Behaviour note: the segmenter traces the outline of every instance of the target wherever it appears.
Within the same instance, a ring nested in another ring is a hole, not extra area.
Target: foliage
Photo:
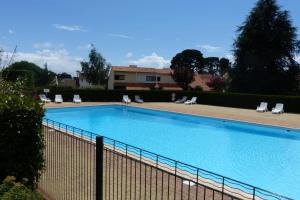
[[[300,100],[300,96],[267,95],[257,94],[226,93],[212,92],[186,91],[178,91],[152,90],[145,91],[115,90],[87,89],[58,88],[58,89],[53,88],[50,91],[49,95],[52,100],[55,94],[63,94],[64,101],[68,101],[72,102],[74,94],[79,94],[84,102],[120,102],[124,94],[127,94],[133,100],[135,95],[140,95],[147,102],[171,102],[172,93],[176,93],[176,97],[187,96],[190,98],[194,96],[199,97],[199,103],[202,104],[230,107],[245,108],[253,109],[262,101],[267,101],[270,105],[274,105],[277,103],[284,103],[286,112],[300,113],[300,109],[299,104]]]
[[[17,80],[17,79],[21,79],[24,80],[25,85],[30,88],[34,87],[34,84],[35,80],[32,72],[27,70],[5,70],[2,72],[3,77],[5,77],[5,80],[8,81],[13,82]]]
[[[213,74],[217,74],[219,69],[219,65],[220,61],[218,57],[206,57],[208,58],[204,58],[204,70],[206,73]]]
[[[64,79],[72,79],[72,76],[69,74],[65,72],[62,73],[58,74],[57,73],[57,78],[61,80]]]
[[[29,81],[29,85],[37,86],[41,86],[49,84],[54,78],[55,77],[55,73],[47,69],[47,66],[43,69],[36,65],[36,64],[25,61],[19,61],[21,62],[16,62],[11,65],[3,70],[3,72],[2,77],[6,80],[10,81],[14,81],[18,78],[23,77],[21,78],[26,78],[27,81]]]
[[[16,182],[16,178],[12,176],[9,176],[5,178],[3,182],[0,186],[0,199],[3,200],[41,200],[43,199],[41,195],[40,194],[36,192],[31,190],[30,188],[26,187],[26,183],[28,182],[24,178],[22,183],[18,182]]]
[[[214,91],[222,91],[226,88],[227,84],[225,79],[221,77],[217,76],[213,76],[209,81],[207,84],[207,87],[208,85],[211,89],[212,87]]]
[[[299,65],[294,59],[300,48],[300,43],[297,39],[296,28],[292,26],[291,20],[287,11],[282,11],[275,1],[277,0],[259,0],[254,8],[243,24],[238,30],[238,36],[234,45],[235,63],[231,75],[232,81],[230,87],[231,91],[254,93],[283,94],[289,94],[294,93],[298,85],[296,76],[299,74]]]
[[[99,53],[97,51],[95,47],[93,47],[90,52],[89,55],[89,61],[81,61],[82,72],[85,77],[87,78],[88,82],[94,85],[106,84],[108,79],[108,77],[111,67],[111,65],[107,63],[105,58]]]
[[[219,67],[218,71],[219,71],[218,75],[220,75],[222,77],[231,70],[231,64],[229,60],[230,59],[225,58],[221,58],[219,61]]]
[[[19,180],[26,177],[30,186],[34,187],[40,177],[41,171],[44,167],[43,150],[44,147],[42,131],[42,119],[44,115],[44,111],[40,104],[24,92],[23,83],[18,81],[15,83],[8,83],[2,80],[0,83],[0,156],[1,163],[0,168],[0,180],[2,180],[8,175],[14,176]]]
[[[196,91],[203,91],[203,88],[199,85],[198,85],[193,89]]]
[[[194,75],[194,74],[197,70],[198,72],[203,71],[204,63],[203,56],[201,52],[197,50],[189,49],[187,49],[178,54],[172,59],[170,68],[173,70],[173,77],[174,79],[182,88],[187,89],[189,84],[193,81]]]

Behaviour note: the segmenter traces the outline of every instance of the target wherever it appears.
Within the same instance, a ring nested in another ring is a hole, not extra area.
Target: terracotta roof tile
[[[124,72],[141,73],[150,73],[165,74],[169,74],[173,71],[169,68],[164,68],[160,69],[154,68],[138,67],[134,67],[130,66],[129,67],[123,66],[112,66],[112,71],[119,72]]]

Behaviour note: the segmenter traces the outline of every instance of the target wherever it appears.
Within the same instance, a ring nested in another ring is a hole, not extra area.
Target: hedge
[[[122,95],[126,94],[133,99],[135,95],[139,95],[143,98],[145,102],[170,102],[172,93],[176,93],[176,99],[177,99],[183,96],[187,96],[190,98],[194,96],[198,97],[197,103],[202,104],[219,106],[230,107],[242,108],[255,109],[260,102],[265,101],[269,103],[269,110],[274,107],[276,103],[283,103],[285,106],[285,111],[293,113],[300,113],[300,96],[291,96],[269,95],[250,94],[234,93],[200,92],[202,91],[177,91],[151,90],[147,91],[113,90],[89,89],[54,88],[50,89],[49,96],[53,101],[55,94],[62,94],[64,101],[72,101],[73,97],[73,94],[79,94],[83,101],[90,102],[112,102],[121,101]],[[43,93],[41,88],[38,93]]]
[[[44,109],[40,106],[38,101],[34,101],[32,97],[25,96],[23,92],[19,91],[19,83],[14,84],[10,83],[1,82],[0,87],[0,163],[0,180],[4,179],[7,175],[16,177],[16,181],[20,181],[24,178],[28,179],[28,185],[32,187],[36,186],[36,184],[41,174],[41,171],[44,166],[44,160],[43,155],[44,143],[42,131],[42,121],[44,114]]]

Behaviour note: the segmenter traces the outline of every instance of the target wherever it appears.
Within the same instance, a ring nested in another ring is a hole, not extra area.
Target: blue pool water
[[[300,130],[289,130],[282,128],[243,123],[239,122],[165,112],[119,105],[103,106],[46,109],[46,118],[73,126],[109,137],[165,156],[174,159],[244,182],[287,196],[297,199],[300,198]]]

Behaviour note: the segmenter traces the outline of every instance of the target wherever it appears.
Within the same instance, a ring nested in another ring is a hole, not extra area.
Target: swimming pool
[[[100,106],[65,108],[59,108],[47,109],[46,114],[46,118],[53,120],[106,136],[183,162],[214,172],[287,196],[297,199],[300,197],[300,131],[275,127],[258,125],[226,120],[194,116],[119,105],[112,105],[108,106]]]

